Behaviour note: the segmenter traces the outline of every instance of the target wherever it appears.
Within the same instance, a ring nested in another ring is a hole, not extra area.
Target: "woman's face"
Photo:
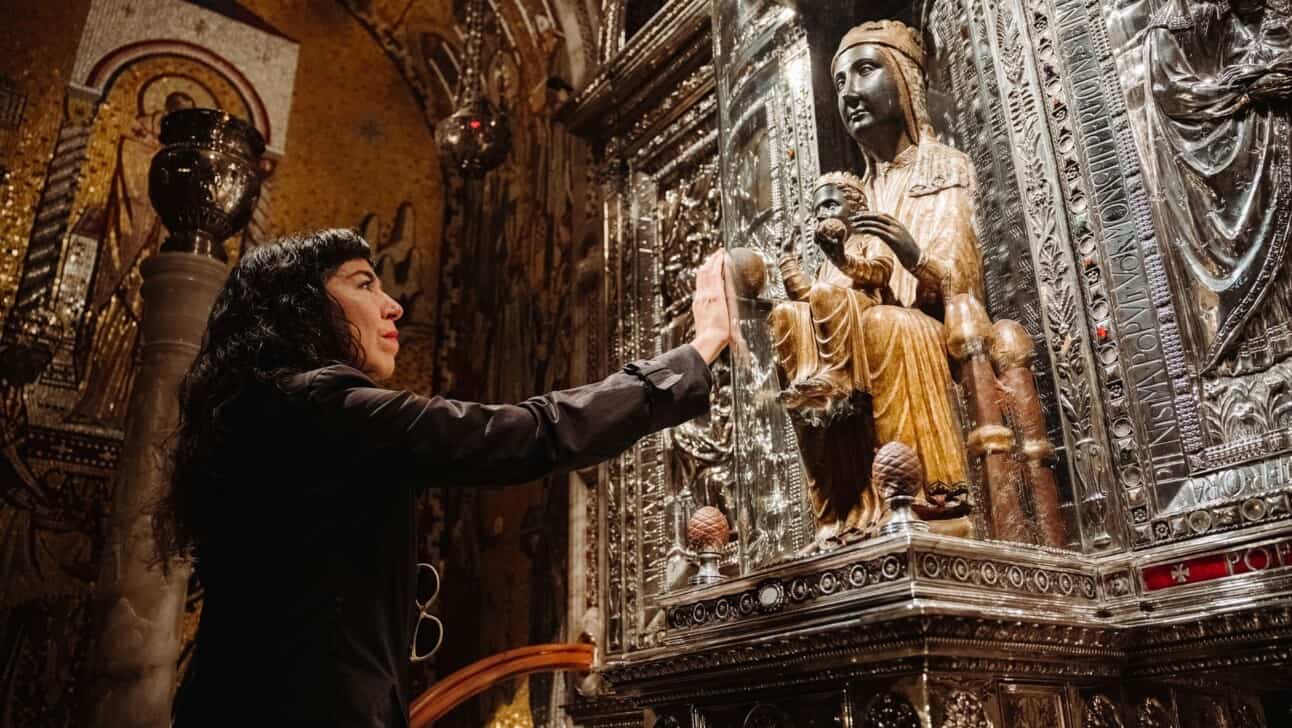
[[[363,371],[376,382],[391,378],[395,369],[395,360],[399,347],[395,322],[402,316],[403,310],[400,304],[382,290],[381,283],[368,261],[357,258],[344,264],[326,281],[325,287],[330,296],[337,302],[355,333],[363,356]]]

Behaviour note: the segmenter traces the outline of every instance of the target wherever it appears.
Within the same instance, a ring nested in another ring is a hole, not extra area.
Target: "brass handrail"
[[[478,661],[459,670],[439,681],[414,701],[410,710],[410,728],[426,728],[467,699],[504,680],[536,672],[575,671],[588,671],[594,662],[594,645],[583,643],[533,645],[506,651]]]

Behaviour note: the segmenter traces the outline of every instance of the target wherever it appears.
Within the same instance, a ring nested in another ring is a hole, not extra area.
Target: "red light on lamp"
[[[471,119],[468,123],[469,127],[474,130],[480,129],[483,123],[478,119]]]

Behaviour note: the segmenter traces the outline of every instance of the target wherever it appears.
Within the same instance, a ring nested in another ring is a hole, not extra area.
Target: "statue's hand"
[[[914,268],[919,261],[922,251],[904,225],[888,214],[867,212],[856,215],[855,233],[874,235],[888,245],[903,266],[908,269]]]
[[[1261,78],[1267,71],[1267,67],[1263,65],[1246,63],[1239,63],[1225,67],[1215,77],[1216,83],[1222,87],[1246,85]]]
[[[844,243],[848,233],[848,228],[842,221],[832,218],[827,218],[818,223],[814,236],[815,241],[827,258],[839,266],[845,257],[844,248]]]
[[[782,256],[792,256],[797,254],[797,239],[795,235],[788,235],[780,240],[779,251]]]
[[[1248,92],[1253,99],[1268,103],[1287,99],[1292,96],[1292,74],[1284,71],[1276,71],[1264,75],[1250,84]]]

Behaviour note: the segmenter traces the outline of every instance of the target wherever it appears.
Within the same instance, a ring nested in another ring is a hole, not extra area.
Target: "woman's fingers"
[[[712,362],[729,341],[731,334],[726,302],[725,278],[722,273],[725,260],[725,251],[719,251],[704,261],[696,271],[696,285],[692,305],[696,337],[693,343],[708,362]]]
[[[715,293],[721,290],[721,274],[724,252],[718,251],[707,258],[697,271],[697,281],[696,292],[704,291],[708,293]]]

